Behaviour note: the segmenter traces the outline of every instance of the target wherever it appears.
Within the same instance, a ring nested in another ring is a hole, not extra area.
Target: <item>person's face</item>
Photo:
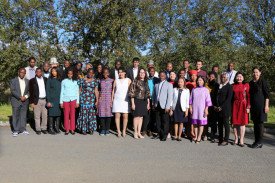
[[[219,67],[214,67],[213,70],[214,72],[218,73],[219,69]]]
[[[142,79],[144,79],[146,75],[146,73],[144,69],[141,69],[139,73],[139,77]]]
[[[36,62],[33,58],[31,61],[30,59],[29,65],[31,68],[35,67]]]
[[[155,69],[150,69],[149,73],[152,78],[155,74]]]
[[[65,62],[64,60],[64,66],[65,68],[69,68],[70,66],[70,62],[66,60]]]
[[[89,64],[86,65],[86,70],[88,70],[93,67]]]
[[[184,80],[183,79],[179,79],[178,82],[178,84],[179,88],[183,88],[185,84]]]
[[[242,83],[244,80],[244,78],[242,74],[238,74],[236,77],[236,79],[238,83]]]
[[[50,68],[50,65],[48,64],[44,64],[43,69],[45,72],[48,72]]]
[[[260,78],[261,74],[261,73],[258,69],[254,69],[253,72],[253,78],[257,80]]]
[[[202,67],[202,62],[197,62],[196,65],[197,70],[200,70]]]
[[[212,81],[216,79],[214,74],[210,74],[209,77],[209,81]]]
[[[51,73],[53,77],[57,77],[57,70],[56,69],[52,69]]]
[[[120,79],[124,79],[126,76],[126,72],[125,72],[121,70],[119,70],[118,73]]]
[[[59,67],[59,64],[51,64],[51,68],[55,67]]]
[[[173,67],[173,65],[171,64],[167,64],[166,69],[168,71],[172,71]]]
[[[232,63],[228,65],[228,69],[231,71],[234,70],[234,64]]]
[[[20,69],[18,74],[21,79],[23,79],[24,78],[26,74],[26,70],[24,69]]]
[[[169,77],[171,81],[174,81],[176,78],[176,73],[172,72],[171,72]]]
[[[197,75],[193,74],[192,76],[191,74],[191,81],[194,82],[197,80]]]
[[[97,67],[97,71],[100,73],[101,73],[103,68],[102,69],[102,65],[98,65]]]
[[[36,69],[36,75],[39,79],[42,75],[42,72],[39,68],[37,71]]]
[[[180,78],[184,78],[185,76],[185,71],[181,70],[183,71],[180,71],[179,76]]]
[[[204,82],[202,78],[199,78],[198,80],[198,84],[199,86],[203,86],[204,84]]]
[[[117,70],[121,67],[121,62],[116,62],[115,67]]]
[[[81,62],[80,64],[79,62],[76,66],[77,70],[81,70],[82,68]]]
[[[188,61],[184,61],[184,68],[187,69],[190,67],[190,63]]]
[[[224,74],[222,74],[221,77],[221,83],[223,84],[227,82],[228,80],[226,75]]]
[[[105,79],[109,77],[109,71],[108,70],[104,70],[103,73],[103,75]]]
[[[94,71],[92,70],[91,69],[88,73],[88,74],[90,77],[91,79],[94,75]]]
[[[166,74],[165,73],[161,73],[160,72],[159,77],[161,80],[162,81],[166,80]]]
[[[147,64],[147,68],[150,68],[155,66],[152,64]]]
[[[139,64],[139,61],[134,61],[133,63],[133,67],[136,68],[138,68]]]
[[[73,78],[73,71],[69,71],[67,74],[68,78],[71,79]]]

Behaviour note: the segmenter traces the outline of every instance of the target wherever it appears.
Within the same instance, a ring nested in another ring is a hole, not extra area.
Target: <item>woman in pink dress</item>
[[[207,125],[207,121],[208,109],[209,106],[212,106],[212,104],[209,91],[205,86],[205,82],[203,78],[204,77],[199,76],[197,79],[197,88],[192,89],[189,105],[190,103],[190,108],[189,108],[191,115],[191,121],[193,126],[194,124],[195,137],[191,140],[197,143],[201,142],[201,138],[204,128],[204,126]]]

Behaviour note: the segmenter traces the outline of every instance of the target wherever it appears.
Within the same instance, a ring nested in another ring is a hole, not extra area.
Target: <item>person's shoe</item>
[[[176,140],[178,141],[182,141],[182,139],[180,137]]]
[[[54,135],[56,134],[54,130],[53,129],[49,129],[49,134]]]
[[[155,135],[157,136],[153,136],[152,139],[159,139],[160,138],[159,135]]]
[[[239,144],[240,147],[244,147],[246,145],[243,144]]]
[[[169,133],[168,132],[167,138],[170,139],[171,138],[171,134]]]
[[[110,134],[110,132],[106,130],[105,132],[105,136],[109,136]]]
[[[143,136],[144,135],[138,134],[138,137],[142,139],[146,138]]]
[[[126,137],[126,132],[122,132],[122,137]]]
[[[100,136],[105,136],[105,133],[101,133],[103,132],[99,133]]]
[[[69,130],[68,132],[65,132],[65,135],[68,135],[69,134]]]
[[[166,138],[161,138],[160,141],[166,141],[168,139]]]
[[[85,132],[81,133],[84,135],[87,135],[87,133]]]
[[[37,136],[38,135],[41,135],[41,131],[36,131]]]
[[[12,135],[13,137],[17,137],[18,136],[18,132],[13,132]]]
[[[154,136],[153,135],[151,131],[150,131],[146,134],[150,137]]]
[[[171,138],[173,141],[179,139],[177,137],[173,136]]]
[[[140,134],[143,136],[145,136],[147,134],[146,131],[144,131]]]
[[[263,144],[255,143],[253,144],[252,144],[251,148],[255,149],[258,148],[262,148]]]
[[[229,143],[225,141],[223,142],[218,144],[218,146],[227,146],[228,144]]]
[[[48,133],[47,130],[43,130],[41,131],[43,134],[47,134]]]
[[[73,135],[75,135],[75,131],[71,130],[71,132],[69,132]]]
[[[23,131],[22,134],[25,135],[29,135],[29,132],[27,131]]]

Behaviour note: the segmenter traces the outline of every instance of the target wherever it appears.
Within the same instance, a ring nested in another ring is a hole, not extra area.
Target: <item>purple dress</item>
[[[190,100],[189,104],[192,105],[192,111],[191,120],[192,124],[199,125],[207,125],[207,118],[203,117],[205,108],[206,107],[212,106],[212,104],[209,90],[207,88],[203,87],[196,87],[198,88],[194,88],[191,93]]]
[[[106,79],[102,79],[100,80],[99,89],[99,95],[98,112],[98,116],[101,117],[112,117],[112,101],[111,99],[113,86],[113,82],[114,80],[110,78]]]

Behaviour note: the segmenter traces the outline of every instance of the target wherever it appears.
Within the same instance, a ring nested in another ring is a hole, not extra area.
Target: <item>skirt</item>
[[[179,102],[177,102],[174,112],[174,123],[186,123],[188,122],[188,118],[185,116],[185,112],[183,111],[182,110],[182,109]]]
[[[136,99],[135,97],[134,101],[135,105],[135,110],[133,111],[132,112],[133,117],[141,117],[146,116],[148,112],[147,107],[147,99]]]

